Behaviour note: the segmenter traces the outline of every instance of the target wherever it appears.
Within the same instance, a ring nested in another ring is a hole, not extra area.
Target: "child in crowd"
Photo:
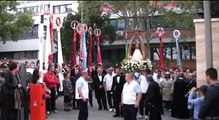
[[[70,73],[64,73],[65,80],[64,78],[63,83],[63,87],[64,101],[64,111],[68,112],[72,110],[69,108],[68,107],[68,106],[70,102],[71,101],[70,96],[71,95],[73,91],[72,86],[70,79]]]
[[[203,85],[198,88],[198,89],[194,87],[191,89],[188,99],[188,103],[192,105],[194,105],[194,120],[199,120],[198,116],[201,105],[203,103],[207,90],[208,87],[205,85]],[[196,97],[193,96],[196,95]]]

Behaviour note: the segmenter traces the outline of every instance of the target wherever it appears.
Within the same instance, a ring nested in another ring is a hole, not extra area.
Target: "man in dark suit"
[[[112,117],[119,117],[121,115],[122,117],[122,108],[119,107],[121,106],[119,106],[121,102],[121,94],[123,89],[123,85],[124,85],[126,81],[125,82],[125,77],[124,73],[121,72],[119,67],[116,67],[115,70],[116,74],[113,78],[112,90],[113,92],[114,108],[115,106],[116,114]]]
[[[102,70],[103,69],[99,68],[97,69],[97,73],[95,73],[95,70],[92,76],[93,78],[93,84],[95,93],[95,97],[96,97],[99,108],[98,110],[102,110],[102,108],[103,106],[106,111],[107,109],[106,98],[105,91],[103,86],[103,82],[104,74],[102,74]]]
[[[149,84],[148,89],[146,95],[145,101],[146,103],[144,104],[149,104],[147,105],[151,107],[149,109],[150,113],[149,118],[151,120],[161,120],[161,114],[163,114],[162,103],[162,97],[160,92],[160,88],[158,83],[154,81],[152,75],[147,75],[147,77],[146,77]]]

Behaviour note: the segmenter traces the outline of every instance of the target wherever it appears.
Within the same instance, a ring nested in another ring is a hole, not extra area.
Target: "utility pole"
[[[212,33],[211,20],[210,5],[210,1],[203,1],[204,7],[204,19],[205,35],[205,47],[206,63],[206,69],[211,68],[209,67],[213,67],[213,57],[212,53],[213,55],[212,50]]]

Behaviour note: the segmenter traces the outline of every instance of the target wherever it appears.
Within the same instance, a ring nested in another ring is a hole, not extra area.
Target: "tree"
[[[67,17],[64,18],[61,30],[61,38],[63,53],[65,60],[69,61],[70,59],[71,54],[69,53],[71,53],[71,49],[73,37],[73,31],[71,27],[70,26],[71,21],[73,20],[77,20],[79,23],[80,21],[81,16],[78,14],[72,15],[74,14],[69,13],[67,16]],[[76,47],[78,51],[79,48],[79,41],[77,41],[76,44],[77,44]]]
[[[23,13],[16,11],[16,7],[17,3],[16,1],[1,1],[0,4],[0,24],[0,40],[4,40],[9,38],[13,40],[17,40],[20,34],[23,33],[27,32],[29,30],[33,27],[34,21],[33,21],[31,13],[28,11],[27,11]]]
[[[150,37],[152,33],[152,29],[157,29],[155,28],[159,25],[163,27],[167,27],[172,26],[172,28],[176,29],[177,28],[192,28],[193,26],[192,21],[196,16],[197,11],[196,7],[197,3],[196,1],[177,1],[173,2],[167,1],[109,1],[105,3],[107,3],[111,5],[113,5],[114,14],[118,15],[119,17],[120,18],[125,20],[125,29],[131,31],[132,31],[136,28],[140,28],[144,30],[145,32],[145,36],[147,44],[147,55],[150,59],[150,41],[152,38]],[[173,8],[178,8],[175,12]],[[141,23],[142,19],[144,22],[144,24]],[[176,11],[180,9],[180,12]],[[169,4],[169,9],[168,7]]]
[[[101,29],[101,39],[102,43],[105,41],[109,41],[109,43],[112,43],[116,38],[116,33],[114,28],[115,27],[111,25],[109,19],[105,16],[102,15],[101,7],[104,2],[102,1],[91,1],[93,2],[87,1],[81,1],[79,4],[78,11],[79,9],[79,14],[82,15],[83,19],[83,22],[94,29],[97,28]]]

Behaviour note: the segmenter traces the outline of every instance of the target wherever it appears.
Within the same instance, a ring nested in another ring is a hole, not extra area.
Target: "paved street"
[[[63,109],[64,109],[63,102],[63,97],[59,97],[57,101],[57,108],[59,112],[60,113],[49,115],[51,116],[48,116],[47,120],[77,120],[78,116],[78,110],[74,110],[70,112],[64,112]],[[88,120],[123,120],[123,118],[115,118],[113,117],[114,113],[112,112],[101,110],[102,111],[97,110],[97,104],[95,98],[93,102],[94,103],[94,107],[93,108],[89,106],[89,116]],[[171,118],[170,116],[170,112],[165,112],[165,118],[164,115],[162,120],[177,120],[179,119]],[[182,120],[181,118],[180,120]]]

